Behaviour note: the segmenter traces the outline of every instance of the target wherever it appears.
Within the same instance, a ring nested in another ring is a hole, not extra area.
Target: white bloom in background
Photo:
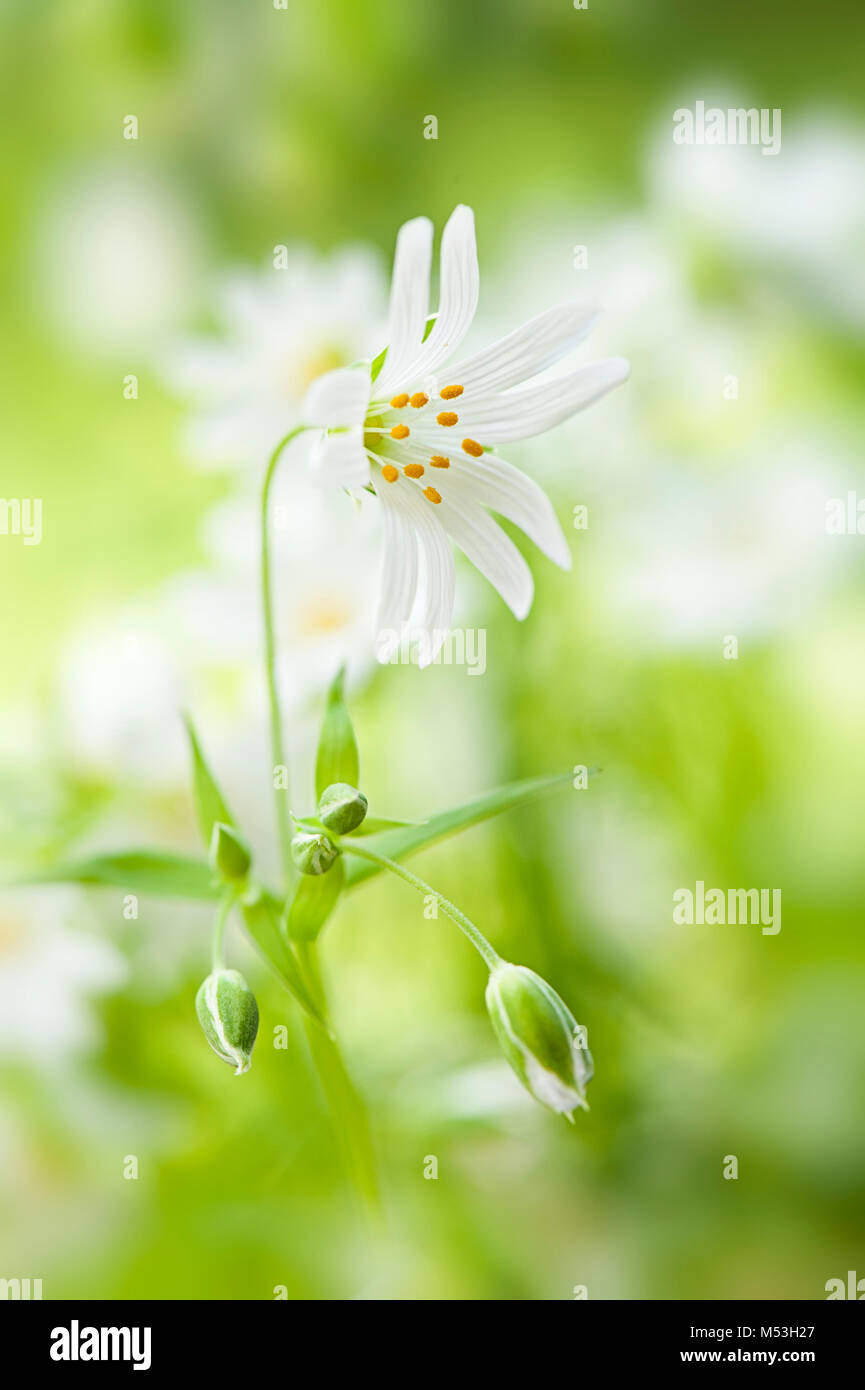
[[[865,238],[865,128],[828,115],[815,114],[785,130],[782,158],[766,160],[754,146],[674,146],[666,134],[654,145],[649,158],[649,200],[665,214],[673,237],[699,235],[706,243],[729,246],[743,264],[756,263],[786,277],[791,295],[820,303],[843,322],[860,326],[865,318],[865,289],[861,274],[862,245]],[[716,103],[724,107],[748,105],[734,99]]]
[[[430,664],[450,627],[454,600],[454,564],[448,536],[492,583],[519,619],[527,615],[533,598],[533,578],[521,554],[488,513],[488,507],[515,524],[562,568],[570,567],[570,552],[548,497],[530,478],[488,450],[489,446],[541,434],[626,380],[629,365],[620,358],[594,363],[551,380],[524,385],[569,352],[590,331],[596,311],[584,301],[566,303],[546,311],[489,348],[445,369],[472,324],[478,299],[479,279],[472,211],[460,205],[449,220],[442,237],[439,309],[431,328],[427,322],[433,229],[429,219],[417,218],[404,225],[398,236],[392,286],[387,351],[377,378],[365,367],[334,370],[311,385],[304,408],[304,422],[324,430],[313,450],[311,467],[321,482],[354,490],[372,484],[385,512],[385,559],[377,627],[377,657],[386,662],[397,648],[420,593],[424,596],[417,628],[428,636],[419,664]]]
[[[84,930],[83,896],[77,888],[40,888],[0,890],[0,1059],[14,1058],[49,1069],[62,1068],[72,1055],[83,1052],[99,1040],[98,1027],[89,1006],[89,997],[115,990],[126,980],[126,964],[112,945]]]
[[[166,177],[144,171],[139,163],[132,172],[127,161],[76,169],[51,188],[33,237],[32,285],[46,315],[77,347],[118,364],[118,354],[129,353],[129,360],[120,371],[136,372],[142,353],[151,351],[170,334],[176,333],[195,300],[200,276],[199,231],[188,198]]]
[[[189,394],[195,406],[187,441],[193,457],[206,466],[262,464],[279,441],[300,420],[300,406],[309,383],[323,372],[355,360],[366,343],[370,324],[384,324],[387,286],[376,254],[362,247],[347,247],[328,257],[319,257],[305,248],[288,248],[285,267],[255,272],[238,272],[226,279],[218,295],[217,316],[226,330],[225,338],[199,338],[182,343],[167,355],[163,367],[173,386]]]
[[[62,732],[77,767],[111,782],[129,777],[151,787],[174,784],[185,774],[188,759],[180,716],[184,703],[184,688],[177,656],[165,632],[165,621],[156,598],[126,605],[103,621],[92,621],[73,633],[61,657],[58,702]]]
[[[633,639],[655,645],[659,639],[671,646],[697,646],[718,655],[725,636],[756,639],[802,621],[810,609],[819,607],[829,586],[837,581],[851,557],[825,533],[826,499],[843,493],[845,470],[839,462],[826,463],[827,441],[819,437],[779,449],[775,454],[702,477],[653,465],[651,489],[632,497],[628,512],[609,520],[609,546],[601,560],[606,570],[598,584],[619,616],[631,622]]]

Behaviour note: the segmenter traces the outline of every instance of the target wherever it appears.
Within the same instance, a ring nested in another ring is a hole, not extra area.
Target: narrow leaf
[[[190,716],[184,716],[193,762],[193,787],[196,812],[204,844],[209,847],[214,824],[218,821],[233,827],[234,822],[207,761]]]
[[[294,951],[284,935],[281,924],[282,906],[278,899],[265,890],[250,900],[241,900],[240,906],[247,930],[264,958],[310,1016],[326,1027],[325,1021],[301,973]]]
[[[286,928],[289,937],[298,940],[313,940],[318,934],[337,903],[345,881],[344,859],[339,858],[328,872],[320,875],[301,875],[298,881],[296,892],[285,917]]]
[[[96,855],[43,870],[15,881],[24,883],[74,882],[84,884],[120,887],[133,894],[172,896],[204,900],[216,899],[219,891],[215,884],[212,870],[206,862],[160,850],[131,850],[112,854]]]
[[[389,858],[400,860],[429,845],[508,810],[528,803],[563,787],[573,779],[569,772],[509,784],[481,795],[432,817],[420,825],[386,831],[375,837],[368,847]],[[381,871],[376,865],[356,859],[349,862],[346,873],[346,887],[351,888]],[[350,854],[350,844],[346,843],[346,851]]]
[[[338,672],[329,690],[316,758],[316,797],[320,797],[325,788],[336,782],[345,782],[357,788],[359,776],[359,756],[353,728],[344,696],[345,667]]]

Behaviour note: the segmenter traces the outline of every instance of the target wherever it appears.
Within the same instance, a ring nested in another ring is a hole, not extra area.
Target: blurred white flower
[[[0,1057],[18,1059],[47,1069],[62,1069],[71,1056],[89,1050],[99,1039],[99,1030],[89,1004],[90,997],[115,990],[124,982],[127,972],[124,960],[112,945],[86,931],[82,894],[77,889],[43,887],[0,891]]]
[[[124,369],[135,372],[143,352],[154,350],[166,335],[178,331],[194,300],[199,277],[198,233],[189,206],[169,181],[125,163],[77,170],[49,192],[34,234],[34,286],[46,314],[76,345],[117,362],[117,353],[134,352],[134,360]]]
[[[225,279],[217,293],[217,317],[226,336],[190,339],[164,355],[164,372],[173,387],[190,396],[195,410],[186,437],[191,456],[204,467],[262,464],[279,441],[300,420],[300,406],[308,385],[321,373],[355,360],[368,341],[369,328],[382,332],[387,292],[381,266],[374,252],[360,246],[344,248],[324,257],[302,247],[289,247],[284,268],[237,272]]]
[[[649,487],[630,496],[628,508],[608,512],[602,588],[618,617],[628,622],[633,642],[697,645],[718,654],[724,636],[757,637],[803,620],[807,611],[820,603],[828,583],[837,577],[838,565],[850,557],[825,532],[826,499],[838,493],[843,470],[825,462],[826,440],[802,441],[795,450],[781,449],[754,468],[747,460],[706,477],[666,469],[655,461]]]
[[[861,274],[862,245],[865,240],[865,129],[828,115],[816,114],[785,129],[782,157],[765,160],[756,146],[677,146],[663,134],[651,149],[648,162],[650,203],[663,214],[673,239],[698,236],[710,244],[727,244],[744,264],[754,263],[787,276],[792,295],[816,298],[839,319],[861,327],[865,314],[865,283]]]

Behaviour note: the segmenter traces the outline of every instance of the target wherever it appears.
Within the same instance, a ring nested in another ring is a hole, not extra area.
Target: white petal
[[[382,483],[377,490],[387,510],[400,516],[401,520],[410,526],[423,559],[423,605],[411,630],[411,637],[422,637],[418,663],[423,668],[432,662],[445,639],[451,623],[454,602],[455,574],[453,556],[446,533],[438,514],[440,508],[423,497],[419,488],[401,479],[395,484]],[[385,624],[379,615],[377,631],[384,636],[383,629],[405,624],[411,614],[412,603],[405,607],[405,587],[398,605],[387,615],[391,620]],[[377,647],[378,660],[387,660],[381,653],[385,646],[383,640]],[[411,600],[418,595],[418,583],[416,574]],[[395,647],[391,640],[390,655]]]
[[[515,440],[542,433],[584,408],[627,379],[630,365],[625,359],[615,358],[591,364],[572,374],[535,386],[514,390],[467,405],[460,412],[460,430],[486,444]]]
[[[316,483],[351,488],[363,488],[369,482],[369,463],[363,444],[363,433],[359,430],[326,433],[316,441],[310,454],[309,466]]]
[[[376,385],[377,394],[388,395],[398,388],[403,389],[404,368],[418,355],[423,339],[428,313],[433,227],[428,218],[418,217],[404,224],[398,232],[391,290],[388,336],[388,351],[382,371]]]
[[[459,205],[452,214],[443,232],[441,250],[440,303],[435,323],[426,342],[410,366],[411,375],[432,372],[455,352],[471,326],[477,307],[479,291],[479,273],[473,211],[465,205]]]
[[[480,506],[458,495],[452,503],[445,499],[436,509],[447,531],[469,559],[492,584],[518,619],[526,618],[531,606],[534,590],[531,573],[524,559],[510,539]]]
[[[340,368],[321,375],[311,384],[305,396],[303,419],[307,424],[324,428],[356,426],[363,423],[370,397],[370,376],[366,368]]]
[[[383,663],[389,661],[399,647],[403,629],[411,614],[417,591],[418,573],[416,532],[411,515],[406,508],[400,505],[396,492],[400,484],[392,485],[382,481],[376,489],[381,501],[384,520],[384,561],[382,570],[380,599],[375,628],[375,647],[377,659]]]
[[[487,454],[477,459],[451,452],[451,469],[447,475],[451,490],[497,512],[516,525],[533,541],[544,554],[563,569],[571,569],[571,555],[562,529],[548,496],[532,478],[497,456]]]
[[[577,300],[554,306],[540,314],[486,349],[452,368],[453,381],[475,392],[501,391],[525,381],[549,367],[572,349],[591,331],[598,314],[596,306],[589,300]]]

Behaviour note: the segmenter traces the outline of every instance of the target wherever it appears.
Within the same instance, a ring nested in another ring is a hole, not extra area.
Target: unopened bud
[[[328,837],[322,833],[302,831],[293,836],[291,844],[292,859],[301,873],[312,875],[321,875],[330,869],[338,856],[339,852]]]
[[[221,822],[216,822],[213,827],[209,851],[209,864],[223,879],[236,882],[245,880],[251,866],[251,853],[245,841],[233,828]]]
[[[235,1075],[249,1071],[252,1052],[258,1030],[259,1016],[256,1000],[244,978],[237,970],[221,969],[210,974],[201,985],[196,996],[196,1010],[207,1040],[214,1051],[226,1062],[235,1067]]]
[[[528,968],[502,962],[491,971],[486,993],[486,1001],[493,1027],[506,1058],[526,1089],[542,1104],[558,1113],[570,1114],[578,1107],[588,1109],[584,1095],[585,1086],[593,1074],[592,1056],[583,1045],[585,1035],[562,1000],[545,980]]]
[[[319,801],[319,819],[330,830],[337,834],[348,834],[359,826],[367,815],[368,803],[367,798],[358,790],[346,783],[334,783],[326,788]]]

